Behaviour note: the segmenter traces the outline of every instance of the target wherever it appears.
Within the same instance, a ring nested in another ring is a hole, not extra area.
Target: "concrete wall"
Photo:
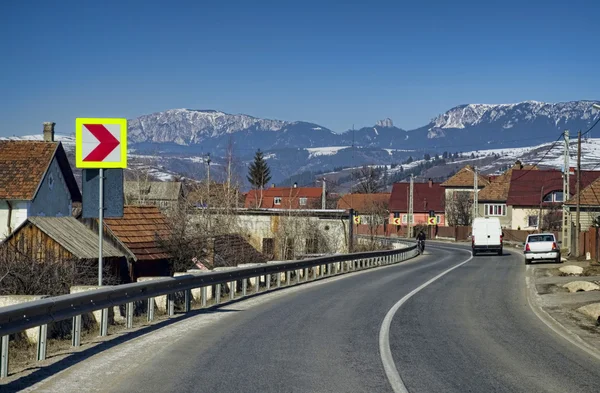
[[[12,207],[10,227],[12,232],[28,218],[29,201],[16,201],[9,201]],[[6,200],[0,200],[0,241],[4,240],[8,236],[9,232],[8,228],[9,224],[8,221],[9,211],[8,204]]]
[[[319,247],[324,246],[326,249],[319,252],[342,253],[347,253],[347,247],[348,220],[328,218],[320,218],[303,216],[249,215],[238,215],[238,224],[242,230],[247,232],[250,236],[249,241],[256,249],[262,251],[263,239],[268,238],[280,239],[284,233],[294,240],[294,250],[296,254],[306,253],[306,239],[317,234],[321,237],[322,242]],[[275,248],[276,258],[282,259],[280,253],[281,245],[276,243]]]
[[[531,207],[511,207],[511,229],[532,230],[538,229],[534,227],[528,225],[528,216],[533,215],[539,216],[539,208]],[[542,221],[544,216],[547,212],[542,210]]]
[[[0,308],[24,303],[37,300],[40,300],[49,296],[18,295],[11,295],[9,296],[0,296]],[[24,333],[24,338],[31,344],[36,344],[38,340],[39,327],[27,329]],[[48,332],[49,334],[52,332]]]
[[[59,165],[55,157],[54,158],[42,182],[37,194],[31,204],[29,211],[29,216],[70,216],[72,204],[71,196]]]

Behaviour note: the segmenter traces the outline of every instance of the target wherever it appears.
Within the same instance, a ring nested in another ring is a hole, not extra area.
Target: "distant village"
[[[470,225],[474,217],[498,217],[505,232],[507,241],[522,242],[528,233],[539,231],[554,231],[563,241],[563,249],[573,249],[577,199],[580,203],[580,231],[597,226],[600,209],[600,171],[581,171],[578,196],[576,171],[571,170],[566,195],[563,171],[543,169],[517,161],[501,175],[485,176],[468,164],[442,183],[416,177],[412,185],[408,182],[394,183],[390,193],[362,191],[340,195],[328,190],[326,183],[321,187],[278,187],[272,184],[244,193],[231,183],[204,182],[190,183],[182,181],[159,182],[142,179],[125,180],[123,186],[125,202],[123,217],[104,219],[103,257],[112,283],[134,282],[142,277],[168,276],[186,269],[210,269],[272,260],[299,259],[307,256],[348,252],[350,225],[353,233],[363,236],[409,236],[409,229],[424,230],[430,239],[468,240]],[[70,267],[88,266],[93,273],[79,272],[70,280],[92,285],[98,256],[98,220],[82,217],[82,195],[62,144],[54,139],[54,123],[44,123],[43,141],[0,141],[0,269],[1,291],[35,295],[36,287],[14,284],[24,265],[34,273],[37,265],[47,267],[67,260]],[[412,220],[409,214],[412,188]],[[55,290],[59,294],[70,282]]]

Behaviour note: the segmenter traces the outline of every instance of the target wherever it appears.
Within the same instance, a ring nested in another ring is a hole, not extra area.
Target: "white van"
[[[503,255],[503,234],[499,219],[496,217],[478,217],[474,219],[472,226],[472,251],[474,256],[482,252],[493,252],[499,255]]]

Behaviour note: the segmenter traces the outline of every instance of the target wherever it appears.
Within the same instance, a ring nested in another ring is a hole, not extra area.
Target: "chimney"
[[[429,188],[432,188],[433,183],[432,178],[429,178],[428,180]]]
[[[297,188],[297,183],[295,182],[294,181],[293,188]]]
[[[517,160],[515,163],[515,168],[519,170],[523,169],[523,166],[520,160]]]
[[[272,183],[271,188],[275,188],[275,183]]]
[[[55,123],[53,122],[44,122],[43,125],[43,140],[46,142],[54,142],[54,129]]]

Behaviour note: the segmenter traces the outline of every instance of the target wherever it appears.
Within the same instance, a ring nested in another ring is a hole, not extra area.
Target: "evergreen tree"
[[[254,161],[249,167],[249,173],[247,178],[251,185],[256,189],[260,189],[264,187],[271,179],[270,170],[265,160],[264,161],[263,153],[258,149],[254,157]]]

